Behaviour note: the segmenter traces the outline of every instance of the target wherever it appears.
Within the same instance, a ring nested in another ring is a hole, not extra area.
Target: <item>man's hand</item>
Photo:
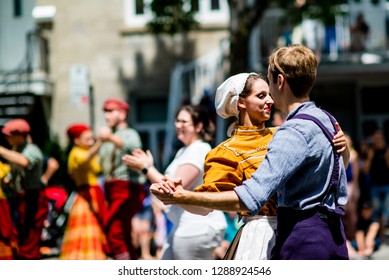
[[[179,204],[185,201],[185,195],[188,191],[184,190],[182,186],[182,180],[173,178],[168,176],[164,176],[161,182],[152,184],[150,187],[150,192],[163,202],[165,205],[172,204]]]
[[[107,127],[103,127],[99,130],[98,137],[102,142],[109,141],[110,137],[111,137],[112,133],[111,129]]]

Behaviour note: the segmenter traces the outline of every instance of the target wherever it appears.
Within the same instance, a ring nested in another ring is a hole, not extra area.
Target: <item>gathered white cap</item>
[[[231,117],[239,117],[238,103],[239,97],[245,86],[248,77],[252,74],[259,75],[256,73],[251,73],[242,73],[234,75],[230,77],[221,84],[217,89],[215,97],[215,105],[216,111],[218,115],[225,119]],[[233,123],[229,128],[227,132],[228,136],[231,136],[233,130],[236,124],[237,123]]]

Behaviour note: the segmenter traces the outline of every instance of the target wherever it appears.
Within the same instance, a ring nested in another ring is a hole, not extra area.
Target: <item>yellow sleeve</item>
[[[9,165],[4,163],[0,161],[0,179],[3,179],[10,171],[10,167]]]
[[[74,172],[80,168],[80,166],[82,163],[83,154],[84,154],[83,150],[82,150],[75,146],[75,148],[74,146],[69,154],[68,161],[68,170],[69,174],[73,174]]]
[[[69,156],[68,165],[68,170],[86,169],[86,168],[94,173],[100,173],[101,171],[101,167],[98,160],[98,156],[97,155],[92,158],[92,160],[88,161],[88,151],[77,147],[74,147]]]
[[[68,169],[69,173],[72,178],[76,183],[76,185],[84,185],[86,184],[91,185],[95,185],[99,182],[97,176],[101,171],[101,167],[98,160],[98,157],[96,156],[89,161],[88,160],[88,151],[74,146],[69,155],[68,164]]]
[[[197,187],[196,187],[194,191],[203,192],[218,192],[232,190],[236,186],[242,184],[243,180],[243,173],[235,156],[232,152],[219,145],[208,153],[205,160],[204,169],[203,184]]]
[[[97,155],[93,157],[90,163],[90,166],[91,170],[94,174],[98,174],[102,172],[102,169]]]

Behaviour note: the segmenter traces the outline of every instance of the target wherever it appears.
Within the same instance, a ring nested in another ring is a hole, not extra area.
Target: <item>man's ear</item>
[[[281,89],[284,85],[286,81],[284,76],[282,74],[278,74],[277,77],[277,84],[278,88],[280,88]]]
[[[120,112],[120,116],[119,116],[121,121],[125,121],[127,117],[127,115],[126,111],[122,110],[118,111]]]

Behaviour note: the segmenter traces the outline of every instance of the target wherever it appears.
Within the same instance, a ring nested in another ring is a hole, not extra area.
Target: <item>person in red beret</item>
[[[144,187],[145,177],[137,172],[130,170],[122,161],[122,157],[126,154],[131,154],[134,149],[143,147],[139,133],[127,125],[127,114],[130,107],[127,102],[120,99],[110,98],[104,102],[103,108],[105,120],[108,127],[102,127],[99,133],[99,138],[104,142],[99,150],[100,160],[103,172],[105,193],[108,204],[108,210],[106,228],[106,232],[109,244],[112,251],[112,258],[117,260],[138,259],[137,251],[134,247],[131,237],[131,227],[132,217],[137,213],[141,211],[143,207],[143,200],[145,196]]]
[[[130,107],[128,103],[120,99],[114,98],[108,98],[104,103],[103,109],[104,111],[121,110],[128,112]]]
[[[81,123],[76,123],[69,126],[67,130],[67,135],[73,146],[68,157],[68,172],[75,184],[75,189],[69,198],[73,203],[68,214],[68,219],[63,238],[59,258],[69,260],[100,260],[107,259],[107,254],[109,254],[109,250],[103,226],[106,212],[107,210],[104,195],[98,177],[101,172],[101,167],[98,160],[98,151],[102,143],[100,139],[95,140],[92,130],[88,125]]]
[[[43,228],[43,224],[48,214],[48,202],[41,179],[43,160],[43,155],[39,147],[29,140],[29,136],[31,129],[27,121],[23,119],[14,119],[7,122],[2,128],[2,132],[12,149],[8,149],[0,145],[0,156],[10,165],[11,169],[7,177],[9,189],[8,199],[10,203],[12,213],[16,213],[14,222],[18,236],[18,254],[17,258],[28,260],[41,258],[40,248],[41,234]]]

